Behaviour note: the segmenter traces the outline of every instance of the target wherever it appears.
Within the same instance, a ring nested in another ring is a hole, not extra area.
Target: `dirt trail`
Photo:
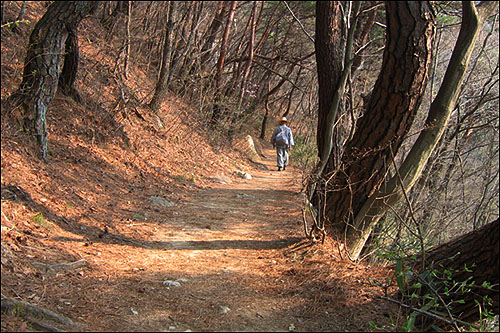
[[[95,308],[103,308],[105,317],[97,321],[94,329],[105,330],[157,330],[274,331],[285,331],[301,325],[288,309],[297,305],[292,296],[280,295],[277,289],[283,283],[283,250],[299,242],[303,237],[301,226],[299,188],[294,170],[279,172],[275,168],[274,150],[265,150],[267,158],[264,163],[269,170],[253,170],[251,180],[242,179],[230,184],[215,183],[211,188],[202,189],[190,199],[170,209],[163,221],[138,223],[129,226],[137,231],[134,237],[126,238],[135,243],[116,241],[116,244],[96,245],[93,249],[101,254],[95,264],[109,275],[104,283],[97,283],[95,291],[101,290],[102,296],[92,300]],[[151,236],[146,236],[152,226]],[[86,323],[89,318],[82,317]]]
[[[79,303],[80,319],[92,330],[121,331],[318,331],[369,330],[368,322],[384,312],[371,297],[369,288],[362,280],[369,269],[340,260],[323,247],[309,248],[303,238],[297,173],[292,169],[279,173],[275,166],[274,151],[267,149],[264,163],[269,170],[253,170],[251,180],[239,180],[230,184],[215,184],[210,188],[204,188],[184,202],[169,209],[162,221],[135,222],[129,225],[130,237],[124,232],[120,234],[126,242],[113,238],[114,243],[94,243],[92,257],[89,261],[95,272],[103,272],[102,277],[94,276],[92,283],[83,283],[79,290],[86,290]]]
[[[239,179],[229,184],[212,183],[204,188],[190,186],[178,193],[158,193],[159,187],[144,188],[142,192],[127,192],[126,183],[121,184],[123,193],[109,202],[100,202],[101,208],[88,208],[103,215],[84,214],[67,220],[44,209],[44,214],[64,227],[56,234],[38,237],[45,247],[23,245],[24,251],[35,251],[22,260],[27,264],[19,267],[3,284],[11,297],[12,291],[23,292],[18,297],[57,312],[85,325],[86,331],[368,331],[370,320],[381,326],[388,322],[387,313],[394,313],[372,295],[381,293],[381,289],[369,285],[367,278],[386,279],[388,270],[356,264],[342,259],[331,239],[324,245],[313,246],[303,238],[299,173],[291,167],[283,172],[276,171],[274,150],[264,149],[266,167],[251,170],[252,180]],[[67,262],[86,259],[85,267],[67,271],[50,272],[28,267],[36,260],[51,263]],[[164,198],[177,198],[170,208],[149,204],[152,192]],[[9,327],[18,330],[26,330],[26,323],[13,321]],[[17,207],[15,202],[5,201],[5,207]],[[10,245],[15,240],[5,233]],[[108,233],[102,233],[103,226],[108,225]],[[31,202],[33,209],[43,209]]]

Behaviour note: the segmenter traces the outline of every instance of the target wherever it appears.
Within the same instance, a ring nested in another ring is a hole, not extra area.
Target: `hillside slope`
[[[298,173],[294,169],[281,173],[274,171],[274,152],[263,142],[264,166],[250,163],[243,138],[231,146],[210,138],[196,112],[176,97],[170,96],[156,115],[143,105],[150,98],[154,83],[143,68],[132,67],[126,82],[116,80],[113,74],[118,47],[105,40],[105,36],[90,19],[80,29],[80,67],[76,87],[82,98],[81,104],[59,93],[54,98],[47,117],[50,153],[47,164],[38,159],[38,146],[15,125],[21,114],[2,112],[1,129],[1,265],[2,297],[20,300],[54,311],[84,325],[77,328],[62,325],[63,329],[92,331],[233,330],[259,331],[306,330],[370,330],[369,320],[384,326],[393,310],[375,298],[382,290],[370,285],[368,278],[384,281],[391,275],[389,270],[353,264],[341,258],[333,241],[318,247],[304,242],[301,223]],[[20,83],[26,42],[31,28],[44,11],[43,1],[30,4],[27,15],[31,22],[15,34],[2,28],[2,102]],[[41,330],[33,322],[12,314],[2,314],[2,331]],[[254,178],[247,181],[236,176],[235,171],[249,172]],[[7,6],[6,17],[16,17],[16,8]]]

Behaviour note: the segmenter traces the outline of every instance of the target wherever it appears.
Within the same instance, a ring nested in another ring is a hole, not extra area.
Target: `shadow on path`
[[[261,250],[282,249],[299,242],[304,238],[294,237],[276,240],[222,240],[200,241],[161,241],[157,242],[153,241],[134,241],[128,238],[122,236],[118,238],[113,234],[107,234],[101,238],[107,238],[106,243],[113,243],[121,245],[130,245],[129,242],[138,247],[155,250],[220,250],[229,249],[252,250]],[[59,241],[70,241],[81,242],[83,239],[66,237],[56,237],[52,240]]]

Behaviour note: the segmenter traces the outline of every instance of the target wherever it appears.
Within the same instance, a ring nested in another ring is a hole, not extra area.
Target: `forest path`
[[[93,300],[94,308],[106,308],[113,304],[118,312],[111,316],[105,311],[106,318],[97,321],[93,329],[104,330],[198,331],[286,331],[290,328],[299,327],[306,319],[290,315],[290,308],[301,306],[294,295],[285,295],[280,288],[288,267],[283,252],[287,247],[292,247],[303,239],[300,211],[299,184],[295,170],[277,171],[274,150],[266,149],[264,163],[267,169],[261,168],[252,171],[250,180],[241,179],[229,184],[214,183],[211,187],[205,188],[176,206],[171,208],[164,221],[155,224],[135,222],[131,227],[138,231],[133,238],[134,242],[125,246],[108,244],[108,248],[101,250],[102,269],[115,278],[108,279],[107,283],[102,285],[102,293]],[[95,318],[96,313],[88,313]]]
[[[75,238],[73,233],[53,239],[65,243],[88,262],[87,269],[59,276],[56,283],[47,284],[47,291],[54,308],[78,322],[83,323],[89,331],[361,331],[370,330],[369,321],[382,325],[387,322],[385,307],[372,296],[381,290],[369,284],[367,278],[385,279],[388,272],[342,260],[332,242],[313,247],[304,237],[301,214],[300,179],[298,171],[291,168],[278,173],[275,163],[275,152],[269,146],[264,152],[264,166],[251,170],[252,180],[241,179],[229,184],[215,183],[203,188],[189,188],[178,202],[169,207],[145,206],[150,194],[159,190],[152,188],[135,195],[140,205],[130,200],[127,209],[117,203],[114,211],[121,214],[127,211],[130,217],[109,225],[109,233],[97,236],[94,229],[87,227],[84,238]],[[158,196],[169,197],[169,193],[158,193]]]

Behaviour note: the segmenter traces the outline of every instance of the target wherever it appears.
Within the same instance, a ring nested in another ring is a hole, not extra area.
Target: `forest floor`
[[[312,245],[304,239],[301,219],[298,174],[292,167],[280,173],[275,168],[274,151],[266,147],[262,162],[267,166],[252,170],[252,179],[235,179],[230,184],[213,183],[203,188],[189,189],[183,199],[170,207],[151,206],[138,209],[136,203],[128,201],[128,207],[119,207],[124,216],[121,224],[105,223],[109,233],[100,232],[96,226],[73,226],[71,231],[46,232],[22,230],[16,233],[16,227],[2,227],[2,264],[4,260],[4,242],[27,253],[21,262],[11,262],[6,250],[5,265],[17,268],[24,261],[32,262],[21,271],[2,269],[2,294],[41,305],[85,325],[83,330],[98,331],[371,331],[370,321],[382,326],[387,325],[395,309],[375,296],[384,294],[381,288],[373,286],[370,279],[385,281],[389,276],[389,269],[354,263],[341,258],[334,241],[330,240],[323,245]],[[75,269],[49,270],[33,269],[33,262],[41,260],[49,263],[74,262],[84,258],[85,264]],[[2,315],[2,331],[28,329],[22,320]],[[19,192],[17,200],[29,207],[37,204]],[[73,258],[57,259],[55,248],[73,254]],[[3,210],[16,201],[2,201],[2,224],[6,215]],[[19,240],[23,236],[27,238],[37,237],[40,243],[29,247],[29,239]],[[148,193],[141,193],[141,200],[147,201]]]
[[[324,244],[312,244],[304,238],[301,210],[303,203],[300,196],[301,170],[292,166],[284,172],[276,172],[274,152],[268,143],[254,139],[260,156],[251,156],[245,139],[237,140],[233,144],[221,143],[207,135],[202,120],[179,98],[170,95],[156,115],[143,105],[155,87],[148,72],[139,66],[130,71],[128,81],[117,82],[114,75],[117,47],[109,44],[97,23],[80,25],[80,62],[76,87],[81,97],[80,102],[58,93],[51,103],[47,114],[49,157],[47,162],[41,162],[35,141],[18,127],[22,116],[17,109],[7,113],[6,99],[18,86],[22,77],[25,48],[31,29],[45,9],[44,2],[28,2],[27,13],[31,25],[21,25],[16,33],[2,27],[1,100],[1,297],[25,302],[70,318],[83,326],[60,325],[52,322],[45,325],[72,331],[376,331],[370,322],[385,330],[398,330],[389,321],[398,322],[398,308],[378,298],[385,291],[374,284],[390,282],[393,272],[387,267],[351,262],[340,254],[338,241],[328,236]],[[43,331],[41,319],[31,318],[18,308],[13,312],[2,312],[1,331]],[[15,18],[22,2],[7,2],[5,15]],[[253,179],[237,177],[235,171],[249,172]]]

